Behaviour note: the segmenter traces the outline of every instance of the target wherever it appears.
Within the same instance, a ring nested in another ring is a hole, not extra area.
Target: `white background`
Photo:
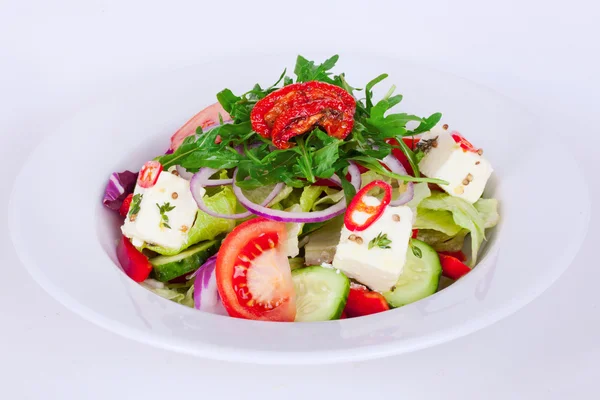
[[[301,52],[316,49],[334,52],[353,49],[392,53],[463,76],[493,88],[523,104],[539,116],[540,128],[522,143],[515,143],[516,154],[542,140],[547,129],[558,129],[566,146],[573,146],[584,168],[593,200],[598,206],[597,165],[600,145],[598,123],[600,13],[593,1],[446,1],[278,1],[223,1],[207,4],[201,1],[12,1],[0,0],[0,157],[4,172],[0,192],[0,209],[5,210],[14,177],[29,150],[65,118],[95,98],[145,75],[227,53],[246,51],[267,52],[285,48]],[[402,356],[373,361],[331,366],[297,367],[250,366],[210,361],[151,348],[106,332],[66,310],[37,286],[17,260],[6,232],[6,212],[0,213],[0,267],[2,282],[0,293],[0,399],[159,399],[181,397],[224,398],[370,398],[384,394],[408,399],[598,399],[596,382],[600,376],[600,298],[597,289],[600,278],[598,214],[593,207],[590,232],[576,260],[559,281],[536,300],[512,316],[480,332],[437,347]],[[68,177],[45,177],[40,170],[40,179],[57,179],[56,196],[64,196],[68,208]],[[548,166],[548,174],[560,166],[560,154],[556,154],[556,164]],[[568,200],[568,183],[558,195]]]

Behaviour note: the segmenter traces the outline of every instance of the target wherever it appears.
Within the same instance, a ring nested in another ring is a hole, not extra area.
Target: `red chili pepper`
[[[345,226],[351,231],[362,231],[366,229],[377,220],[378,220],[391,200],[391,195],[392,187],[387,183],[380,180],[375,180],[370,183],[360,190],[352,200],[348,206],[344,220]],[[384,191],[384,195],[379,205],[371,206],[365,203],[365,196],[367,196],[369,192],[377,187]],[[353,218],[353,214],[356,212],[362,212],[368,214],[369,216],[365,222],[357,223]]]
[[[439,254],[439,256],[442,268],[442,274],[447,277],[456,280],[470,272],[471,270],[469,267],[456,258],[448,255],[443,254]]]
[[[389,310],[390,308],[384,297],[379,293],[370,291],[365,288],[359,288],[351,287],[349,293],[344,311],[347,317],[350,318],[364,316],[373,314]]]
[[[159,176],[163,169],[162,165],[157,161],[148,161],[143,166],[139,173],[137,184],[143,188],[149,188],[155,185],[157,181]]]
[[[287,110],[296,106],[314,101],[326,99],[335,99],[341,101],[345,105],[344,110],[353,115],[356,106],[356,102],[353,96],[340,87],[322,82],[313,81],[309,82],[292,84],[284,87],[270,94],[264,98],[258,101],[252,110],[250,117],[253,129],[255,131],[265,138],[270,138],[272,128],[279,116]]]
[[[465,151],[475,152],[479,152],[479,150],[458,132],[456,131],[455,131],[451,133],[451,136],[457,144],[459,144],[461,148]]]
[[[127,216],[132,201],[133,195],[133,193],[131,193],[125,198],[119,210],[120,215],[124,217]]]
[[[346,112],[344,103],[336,99],[322,99],[298,105],[288,109],[280,115],[275,122],[271,134],[273,143],[277,148],[284,149],[288,148],[293,145],[288,142],[292,137],[300,135],[311,130],[317,125],[324,129],[328,135],[339,139],[343,139],[349,134],[352,129],[354,121],[353,117],[354,113]]]

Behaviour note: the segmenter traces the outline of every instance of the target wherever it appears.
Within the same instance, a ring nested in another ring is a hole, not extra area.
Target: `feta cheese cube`
[[[422,135],[420,144],[424,141],[435,141],[435,145],[428,146],[422,159],[419,163],[419,169],[426,177],[441,179],[447,181],[449,185],[439,185],[444,190],[452,196],[459,197],[471,203],[476,202],[481,196],[493,170],[490,163],[481,155],[476,152],[463,149],[453,138],[450,132],[437,127]]]
[[[413,213],[408,206],[391,207],[387,206],[380,218],[363,231],[352,232],[343,226],[340,239],[333,262],[333,267],[342,271],[350,278],[352,278],[374,290],[382,292],[389,290],[395,285],[403,270],[409,245],[409,241],[412,235]],[[388,249],[374,246],[369,250],[369,243],[381,234],[385,234],[390,241]],[[364,201],[372,206],[379,201],[375,198],[369,195]]]
[[[140,194],[139,212],[134,216],[128,215],[121,229],[124,236],[132,239],[132,243],[139,246],[144,242],[164,247],[177,249],[184,245],[188,239],[188,233],[196,218],[198,207],[191,193],[189,181],[168,172],[163,171],[159,176],[155,185],[146,189],[136,186],[134,196]],[[168,202],[172,209],[167,212],[164,206]],[[163,206],[163,213],[159,210]]]

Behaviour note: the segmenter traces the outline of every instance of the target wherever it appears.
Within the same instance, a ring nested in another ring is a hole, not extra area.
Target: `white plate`
[[[448,289],[403,308],[363,318],[319,323],[272,323],[247,321],[203,313],[162,299],[127,278],[117,266],[114,249],[119,219],[100,205],[108,174],[115,170],[138,169],[142,163],[167,149],[170,135],[195,112],[214,101],[214,94],[226,86],[238,94],[258,82],[271,85],[284,66],[293,64],[294,55],[220,60],[179,70],[133,85],[74,115],[35,149],[19,174],[9,206],[10,233],[21,260],[42,287],[69,308],[101,326],[135,340],[178,351],[217,359],[263,363],[323,363],[373,358],[415,350],[441,343],[485,327],[522,307],[545,290],[570,264],[586,233],[590,212],[589,192],[575,159],[551,132],[540,132],[533,117],[515,104],[493,92],[457,77],[391,59],[368,56],[343,55],[335,71],[346,71],[349,82],[359,87],[381,72],[391,73],[381,92],[394,82],[404,97],[403,110],[423,115],[436,111],[444,112],[444,121],[484,149],[496,172],[486,195],[500,198],[502,223],[489,234],[490,240],[476,269]]]

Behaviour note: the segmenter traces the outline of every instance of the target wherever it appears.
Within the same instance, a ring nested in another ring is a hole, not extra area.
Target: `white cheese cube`
[[[408,206],[392,207],[388,206],[380,218],[363,231],[352,232],[343,226],[340,239],[333,262],[333,267],[342,271],[348,276],[367,286],[373,290],[383,292],[389,290],[395,285],[403,270],[409,245],[409,241],[412,235],[413,213]],[[369,243],[381,234],[385,234],[390,241],[389,248],[382,248],[376,245],[369,249]],[[374,198],[366,198],[365,203],[372,205],[379,200]]]
[[[419,163],[419,169],[426,177],[441,179],[447,181],[449,185],[439,185],[444,190],[452,196],[459,197],[471,203],[476,202],[481,196],[493,170],[490,163],[481,155],[476,152],[463,149],[453,138],[448,131],[436,127],[421,137],[421,142],[435,140],[435,145],[428,146],[425,155]]]
[[[185,244],[188,238],[188,233],[196,218],[198,207],[191,193],[189,181],[163,170],[154,186],[146,189],[136,186],[134,195],[141,195],[140,208],[136,216],[128,215],[121,229],[124,236],[131,238],[134,245],[140,245],[144,242],[168,248],[178,249]],[[169,211],[165,211],[161,214],[159,207],[163,207],[167,203],[173,208]],[[162,214],[166,216],[165,220]]]

